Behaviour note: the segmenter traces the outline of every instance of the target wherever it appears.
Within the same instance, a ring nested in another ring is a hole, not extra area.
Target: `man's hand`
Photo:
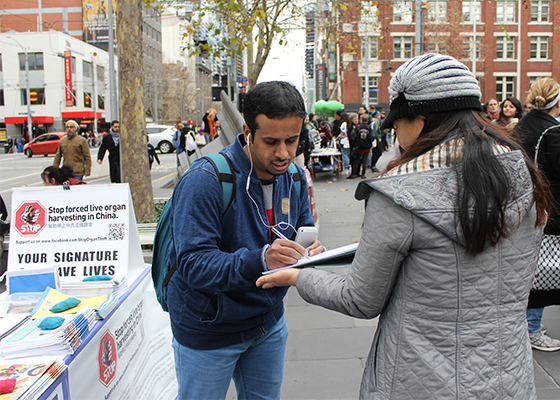
[[[265,261],[268,270],[271,270],[291,265],[296,263],[303,257],[307,255],[307,250],[294,241],[283,239],[276,239],[267,250],[265,254]]]
[[[256,282],[257,287],[261,287],[265,289],[281,286],[295,286],[300,269],[293,268],[289,268],[269,274],[268,274],[259,278]]]
[[[99,160],[98,158],[97,162],[100,166],[102,164],[102,160]]]

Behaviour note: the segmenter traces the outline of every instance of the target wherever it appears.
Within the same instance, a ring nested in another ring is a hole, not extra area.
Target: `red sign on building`
[[[66,107],[73,107],[73,99],[72,76],[72,62],[71,51],[64,51],[64,67],[65,79]]]
[[[116,343],[114,338],[110,331],[106,331],[104,335],[101,337],[98,354],[99,376],[99,380],[104,386],[108,387],[115,377],[117,364],[117,356]]]
[[[14,224],[17,231],[23,236],[35,236],[46,226],[46,212],[44,207],[37,201],[29,201],[21,204],[17,209],[15,215],[15,222]]]

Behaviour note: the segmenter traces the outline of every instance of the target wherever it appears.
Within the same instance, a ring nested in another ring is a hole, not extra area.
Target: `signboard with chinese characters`
[[[139,242],[134,212],[128,184],[115,184],[111,185],[95,185],[55,186],[39,188],[13,188],[12,211],[8,265],[9,270],[40,268],[55,266],[58,270],[61,280],[81,280],[86,277],[100,275],[118,276],[127,274],[129,265],[143,265],[143,259]],[[41,262],[28,261],[36,259]]]
[[[72,62],[71,51],[64,51],[64,64],[65,86],[65,91],[66,107],[73,107],[73,97],[72,74]]]

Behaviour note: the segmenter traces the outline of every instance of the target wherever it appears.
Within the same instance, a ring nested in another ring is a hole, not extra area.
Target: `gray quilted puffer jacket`
[[[454,168],[430,154],[396,168],[380,178],[362,182],[355,193],[358,199],[367,199],[363,232],[356,255],[348,275],[344,276],[322,270],[308,268],[300,272],[297,281],[298,292],[307,301],[358,318],[373,318],[380,315],[379,323],[366,364],[360,391],[360,399],[536,399],[533,366],[526,317],[526,307],[542,231],[535,227],[535,213],[530,176],[520,152],[499,148],[496,155],[503,163],[513,181],[512,198],[506,217],[512,235],[474,257],[467,253],[454,213],[454,200],[456,193],[456,173]]]

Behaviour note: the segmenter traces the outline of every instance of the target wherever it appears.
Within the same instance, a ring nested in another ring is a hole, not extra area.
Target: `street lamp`
[[[31,118],[30,95],[30,88],[28,54],[27,49],[22,46],[17,40],[10,36],[6,36],[6,38],[11,39],[19,45],[25,54],[25,62],[26,84],[26,92],[27,114],[28,141],[32,140],[32,123]]]

